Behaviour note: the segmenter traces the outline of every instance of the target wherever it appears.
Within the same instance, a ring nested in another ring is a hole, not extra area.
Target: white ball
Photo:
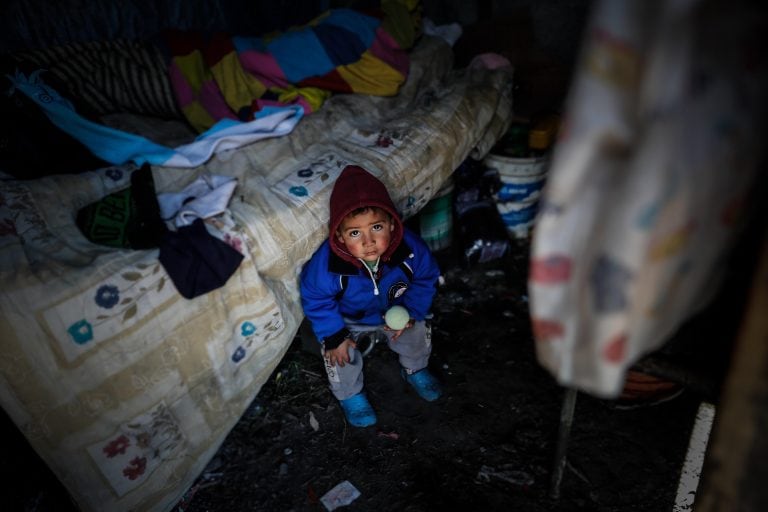
[[[396,305],[388,309],[385,315],[385,323],[390,329],[397,330],[403,329],[409,321],[410,317],[408,310],[402,306]]]

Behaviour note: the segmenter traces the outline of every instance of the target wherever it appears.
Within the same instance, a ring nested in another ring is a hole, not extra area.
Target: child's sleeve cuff
[[[352,337],[350,332],[346,327],[331,335],[324,338],[324,344],[325,350],[331,350],[336,348],[346,339]]]

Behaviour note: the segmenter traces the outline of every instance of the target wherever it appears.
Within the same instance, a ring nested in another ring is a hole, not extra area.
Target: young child
[[[427,369],[431,348],[431,336],[424,320],[431,306],[440,272],[436,262],[425,242],[411,231],[405,228],[383,183],[359,166],[347,166],[336,181],[330,197],[329,237],[316,251],[304,267],[300,279],[301,300],[304,312],[321,344],[331,391],[340,402],[349,423],[359,427],[374,425],[376,417],[363,389],[363,358],[355,343],[363,333],[379,330],[385,331],[389,348],[398,354],[403,377],[424,400],[435,401],[442,393],[439,383]],[[401,305],[408,310],[410,318],[403,330],[392,330],[384,325],[384,314],[392,305]]]

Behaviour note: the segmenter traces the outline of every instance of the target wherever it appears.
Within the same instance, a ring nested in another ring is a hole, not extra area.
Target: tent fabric
[[[328,0],[292,0],[288,9],[282,2],[255,2],[251,0],[196,0],[192,9],[186,0],[159,0],[151,2],[144,0],[91,0],[87,2],[80,0],[4,0],[0,9],[0,48],[12,52],[99,41],[130,40],[145,40],[167,29],[198,31],[209,33],[228,31],[232,33],[255,35],[282,28],[304,24],[328,7]]]
[[[596,5],[570,97],[562,135],[557,145],[533,237],[529,282],[532,320],[538,359],[561,384],[603,397],[615,397],[620,393],[628,366],[660,346],[689,318],[710,301],[724,275],[727,258],[750,213],[751,195],[763,157],[766,77],[765,60],[753,58],[766,34],[759,21],[766,19],[765,8],[755,4],[710,1],[641,2],[605,0]]]

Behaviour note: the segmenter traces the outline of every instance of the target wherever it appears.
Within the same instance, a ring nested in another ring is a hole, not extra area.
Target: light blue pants
[[[386,337],[388,347],[398,354],[400,365],[410,372],[415,372],[426,367],[431,353],[431,327],[427,325],[425,321],[416,321],[412,327],[405,330],[394,343],[391,339],[391,332],[385,331],[374,326],[348,323],[347,326],[352,334],[352,339],[356,341],[367,335],[380,335]],[[324,358],[326,372],[328,376],[330,388],[335,397],[340,400],[344,400],[361,392],[363,388],[363,356],[359,349],[349,349],[350,362],[342,366],[332,365]]]

